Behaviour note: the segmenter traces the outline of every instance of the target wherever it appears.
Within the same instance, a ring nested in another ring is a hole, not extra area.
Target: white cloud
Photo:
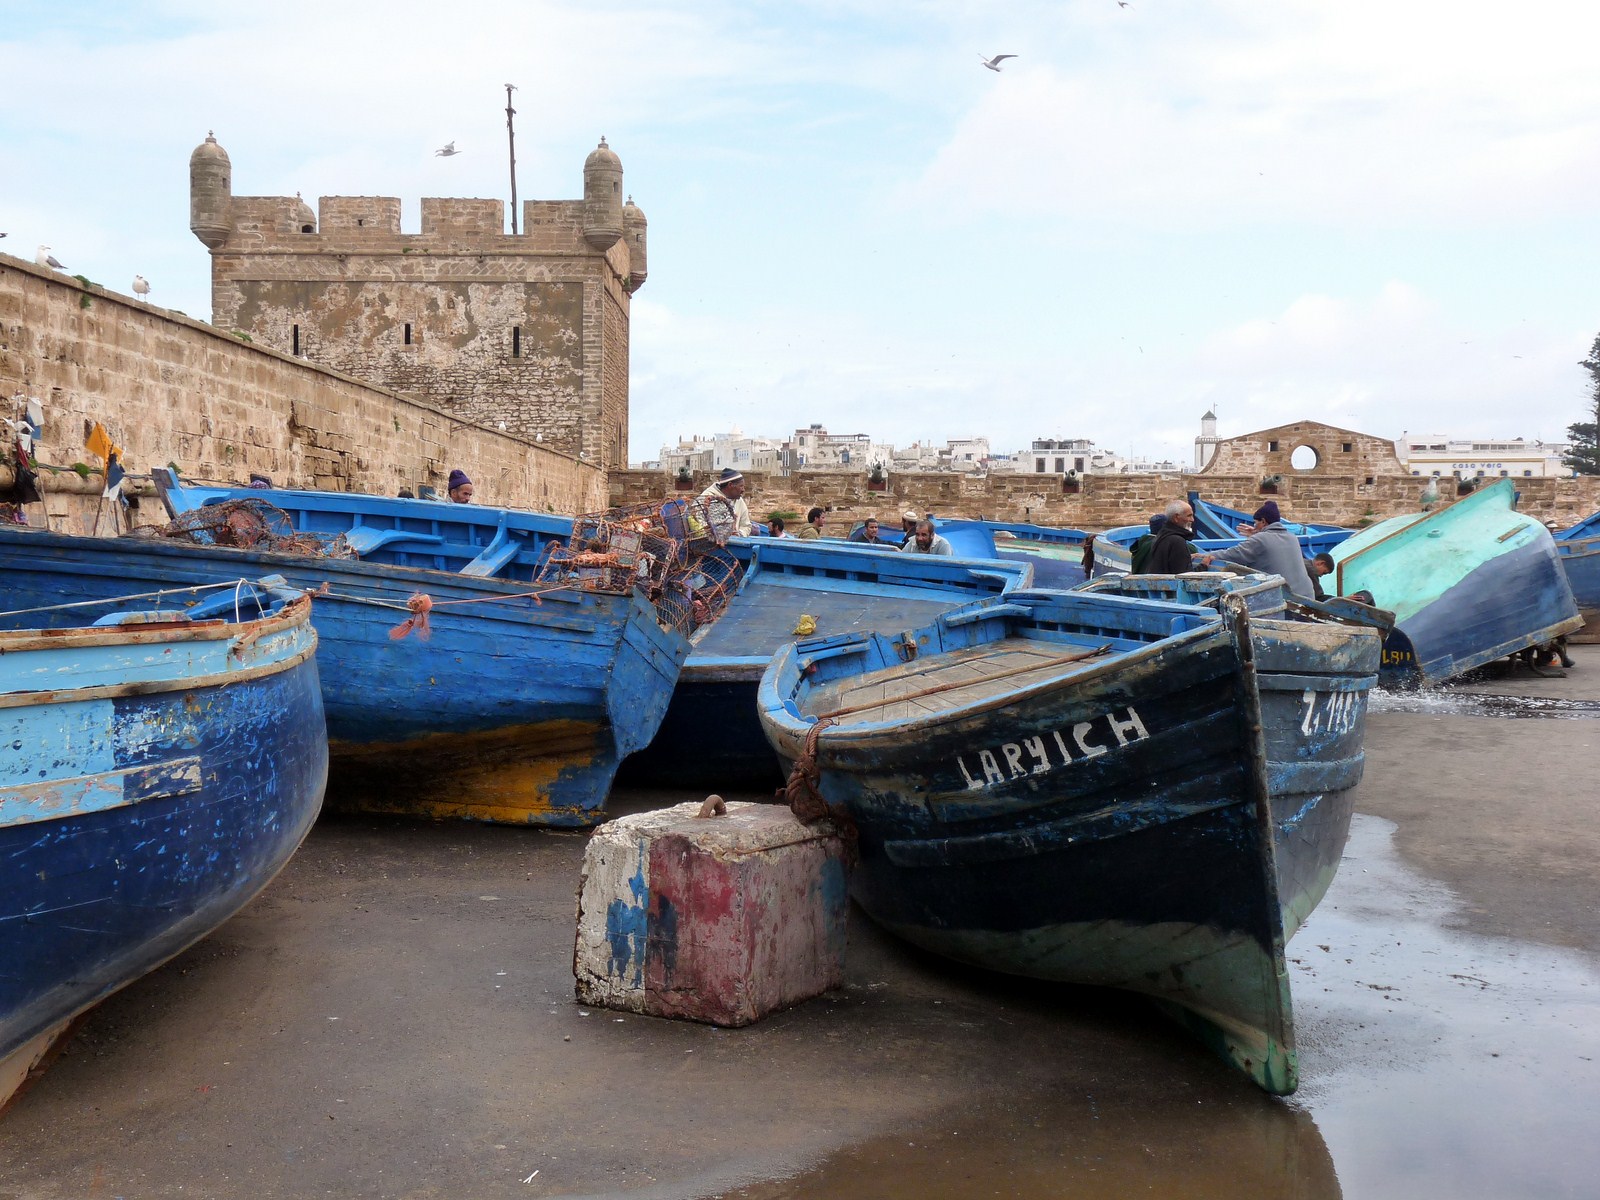
[[[1040,205],[1073,219],[1182,230],[1229,226],[1249,220],[1386,227],[1503,220],[1587,211],[1600,178],[1600,83],[1589,52],[1600,34],[1600,9],[1565,2],[1521,13],[1485,6],[1292,0],[1268,6],[1231,0],[1209,6],[1203,21],[1150,9],[1113,31],[1094,30],[1096,56],[1033,55],[1019,60],[960,122],[914,186],[918,203],[960,216],[1037,211]]]

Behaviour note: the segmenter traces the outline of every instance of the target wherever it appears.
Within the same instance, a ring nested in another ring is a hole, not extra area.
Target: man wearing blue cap
[[[1201,562],[1209,567],[1216,558],[1265,573],[1281,576],[1295,597],[1307,600],[1314,600],[1314,589],[1307,571],[1298,538],[1283,524],[1276,501],[1268,500],[1253,515],[1253,532],[1237,545],[1221,552],[1202,556]]]

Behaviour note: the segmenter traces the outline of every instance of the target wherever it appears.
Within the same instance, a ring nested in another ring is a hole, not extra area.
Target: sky
[[[872,4],[831,0],[338,2],[300,8],[210,0],[118,3],[2,0],[0,251],[28,258],[44,242],[70,270],[123,293],[142,272],[155,303],[209,318],[209,259],[188,226],[187,156],[211,129],[232,157],[235,195],[399,195],[406,232],[419,228],[421,196],[507,197],[504,83],[515,83],[519,198],[580,198],[583,159],[603,135],[624,163],[624,186],[649,219],[649,280],[632,300],[631,459],[654,459],[665,442],[732,429],[777,438],[811,422],[897,444],[982,435],[1001,453],[1041,438],[1087,438],[1119,454],[1191,462],[1201,414],[1213,409],[1224,438],[1306,418],[1374,434],[1558,440],[1591,410],[1590,378],[1579,366],[1600,331],[1600,87],[1600,5],[1557,0],[1531,7],[1444,0],[927,0]],[[982,57],[1015,54],[992,72]]]

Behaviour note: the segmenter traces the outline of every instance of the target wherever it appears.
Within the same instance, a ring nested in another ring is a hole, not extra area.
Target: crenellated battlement
[[[212,136],[191,155],[191,228],[212,254],[213,324],[247,333],[255,342],[338,369],[457,412],[465,419],[516,432],[603,466],[626,462],[628,323],[629,297],[646,281],[646,220],[631,200],[623,201],[621,162],[604,141],[585,160],[583,199],[526,201],[518,233],[506,231],[506,204],[499,199],[423,197],[419,233],[402,232],[402,200],[386,196],[323,196],[314,210],[300,197],[243,197],[231,195],[231,161]]]

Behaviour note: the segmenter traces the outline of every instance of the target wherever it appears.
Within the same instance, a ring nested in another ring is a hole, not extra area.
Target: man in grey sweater
[[[1276,502],[1268,499],[1253,515],[1253,532],[1236,546],[1213,554],[1203,556],[1201,561],[1208,567],[1216,559],[1283,577],[1290,591],[1297,597],[1307,600],[1314,599],[1314,589],[1305,565],[1301,547],[1297,538],[1283,523]]]

